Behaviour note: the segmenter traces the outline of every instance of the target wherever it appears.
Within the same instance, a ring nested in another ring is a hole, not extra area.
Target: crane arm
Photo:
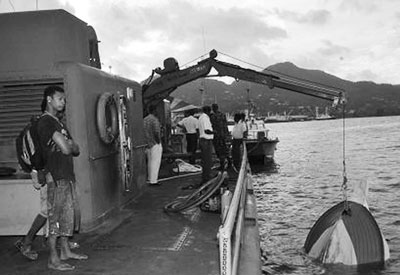
[[[153,80],[152,77],[147,84],[143,85],[143,98],[145,107],[149,104],[159,101],[165,98],[174,91],[177,87],[202,77],[219,76],[227,76],[235,78],[237,80],[242,80],[265,85],[272,89],[276,87],[315,97],[322,99],[331,101],[335,104],[344,103],[344,91],[340,89],[302,80],[287,76],[283,76],[273,73],[266,73],[240,67],[236,65],[216,60],[217,52],[212,50],[209,57],[199,62],[195,65],[179,71],[177,64],[173,66],[166,72],[158,68],[152,72],[157,73],[161,76]],[[217,75],[209,75],[212,68],[217,71]]]
[[[307,95],[325,100],[332,101],[333,105],[341,104],[345,101],[344,95],[344,91],[340,89],[326,86],[319,84],[314,83],[287,77],[280,77],[273,81],[274,87],[277,87],[288,90]]]
[[[196,65],[180,70],[178,66],[174,69],[165,73],[159,68],[153,70],[153,74],[147,82],[142,88],[143,96],[143,100],[145,107],[152,103],[158,102],[168,97],[174,90],[183,85],[187,83],[206,76],[208,75],[212,68],[212,61],[217,55],[216,51],[210,51],[210,57],[197,63]],[[159,77],[153,79],[154,72],[160,75]]]

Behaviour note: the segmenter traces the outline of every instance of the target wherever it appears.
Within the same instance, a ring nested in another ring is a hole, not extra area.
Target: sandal
[[[31,247],[29,246],[24,246],[24,245],[21,239],[20,239],[16,241],[14,245],[20,251],[22,255],[31,260],[37,260],[38,256],[38,253],[35,251],[31,250]]]
[[[57,264],[55,264],[48,262],[48,268],[51,269],[59,271],[70,271],[75,269],[75,266],[71,265],[67,263],[63,263],[61,262]]]
[[[80,260],[87,260],[88,258],[88,256],[84,254],[80,254],[74,253],[70,256],[66,257],[60,256],[60,259],[63,260],[71,259]]]

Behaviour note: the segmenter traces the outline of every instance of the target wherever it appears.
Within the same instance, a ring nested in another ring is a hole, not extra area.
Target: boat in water
[[[270,134],[270,130],[264,121],[253,118],[255,117],[251,117],[247,124],[248,130],[248,134],[245,140],[245,145],[246,143],[248,157],[250,162],[261,162],[265,164],[273,161],[275,153],[277,149],[277,145],[279,141],[278,137],[274,137]]]
[[[247,155],[251,163],[270,164],[274,159],[275,152],[277,149],[277,145],[279,141],[278,137],[271,135],[270,130],[267,125],[263,118],[255,116],[256,108],[256,104],[251,100],[250,95],[250,88],[247,88],[247,108],[244,112],[246,119],[247,132],[247,136],[244,140],[246,145],[247,151]]]
[[[263,164],[269,164],[274,160],[275,152],[277,149],[277,145],[279,141],[278,137],[271,135],[270,130],[267,125],[263,120],[254,118],[254,116],[250,114],[251,118],[246,123],[248,131],[247,137],[244,141],[246,145],[247,151],[247,155],[249,159],[250,163]],[[228,120],[228,130],[230,134],[234,126],[234,120]]]

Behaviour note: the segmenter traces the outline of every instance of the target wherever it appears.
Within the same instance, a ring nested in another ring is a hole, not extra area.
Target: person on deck
[[[226,165],[226,161],[228,153],[228,149],[226,141],[229,136],[229,131],[228,129],[226,116],[221,112],[219,110],[218,104],[213,103],[212,108],[213,112],[210,117],[211,122],[214,132],[214,136],[213,143],[215,151],[220,163],[220,170],[224,170]]]
[[[237,171],[239,171],[241,162],[241,146],[243,143],[243,139],[246,138],[247,134],[247,128],[245,123],[242,119],[242,115],[239,113],[235,113],[234,118],[235,124],[232,130],[232,160],[233,168]]]
[[[162,153],[163,148],[161,142],[161,128],[160,123],[156,115],[156,106],[152,105],[149,108],[149,113],[144,119],[144,127],[145,135],[148,145],[146,152],[147,156],[147,168],[148,172],[147,176],[148,180],[148,184],[153,185],[151,186],[159,185],[158,180],[158,176],[161,163]]]
[[[38,121],[38,130],[41,146],[44,152],[46,161],[45,168],[48,173],[46,174],[47,192],[47,206],[49,226],[49,235],[48,240],[50,251],[48,263],[48,268],[61,271],[71,270],[75,267],[62,261],[70,259],[76,259],[81,260],[88,259],[87,255],[72,252],[69,247],[68,238],[73,235],[75,220],[75,214],[74,210],[78,209],[75,188],[75,177],[73,169],[73,162],[72,158],[78,156],[80,152],[77,144],[72,138],[64,124],[58,119],[57,114],[64,111],[66,102],[64,90],[60,87],[56,86],[48,86],[44,91],[44,97],[46,101],[46,106],[45,115]],[[60,240],[60,255],[58,255],[56,245],[58,237]]]
[[[17,240],[15,243],[16,248],[21,252],[21,254],[31,260],[36,260],[38,257],[38,253],[32,249],[32,244],[37,234],[45,225],[47,221],[48,216],[47,201],[47,195],[46,172],[45,170],[37,171],[32,169],[31,175],[31,179],[33,183],[33,186],[35,189],[40,191],[40,211],[35,218],[27,234],[22,238]],[[47,100],[45,96],[42,101],[41,107],[42,115],[45,115],[46,108],[47,104]],[[79,244],[70,240],[68,243],[71,249],[79,248]],[[64,112],[57,112],[57,118],[62,119]]]
[[[197,148],[198,143],[199,127],[199,121],[198,119],[194,117],[195,112],[195,108],[187,111],[187,116],[178,123],[177,126],[183,129],[184,129],[186,137],[187,145],[187,152],[190,154],[189,161],[190,164],[195,164],[196,159],[195,155]]]
[[[202,109],[202,113],[199,118],[199,136],[200,138],[199,143],[201,152],[202,166],[202,183],[208,182],[211,178],[212,158],[213,142],[214,134],[212,125],[210,119],[211,110],[210,106],[204,106]]]

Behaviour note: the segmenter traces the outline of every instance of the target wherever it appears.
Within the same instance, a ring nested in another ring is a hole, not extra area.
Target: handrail
[[[236,275],[237,272],[240,254],[239,255],[244,219],[246,191],[248,179],[247,174],[248,165],[247,158],[247,150],[244,142],[243,145],[243,155],[241,165],[235,189],[228,211],[222,225],[220,226],[218,234],[219,238],[220,264],[220,275]],[[234,232],[233,251],[232,250],[232,236]]]

